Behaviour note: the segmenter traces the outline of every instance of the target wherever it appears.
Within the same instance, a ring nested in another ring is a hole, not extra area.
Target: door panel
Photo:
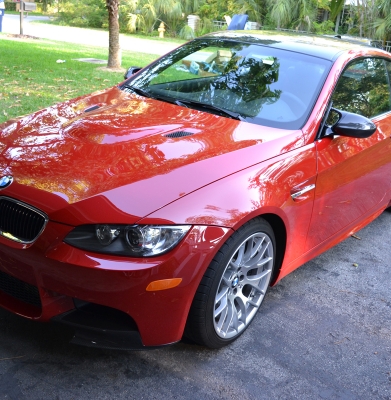
[[[363,215],[379,207],[389,194],[391,183],[391,111],[389,84],[384,61],[380,59],[363,59],[350,65],[343,73],[338,83],[332,98],[334,108],[359,114],[371,118],[378,128],[370,138],[361,139],[338,136],[325,137],[317,141],[318,174],[316,186],[313,214],[306,246],[307,250],[311,249],[345,228],[350,224],[360,220]]]

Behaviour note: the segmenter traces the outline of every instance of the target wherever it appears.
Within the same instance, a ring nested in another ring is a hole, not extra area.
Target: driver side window
[[[356,61],[348,66],[340,78],[332,97],[333,107],[342,110],[358,114],[370,118],[387,112],[391,110],[390,92],[388,76],[385,65],[386,61],[375,58],[367,58]]]

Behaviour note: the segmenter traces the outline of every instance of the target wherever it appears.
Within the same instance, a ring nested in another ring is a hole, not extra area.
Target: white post
[[[24,17],[23,13],[24,7],[23,0],[21,0],[20,3],[20,35],[23,35],[23,17]]]

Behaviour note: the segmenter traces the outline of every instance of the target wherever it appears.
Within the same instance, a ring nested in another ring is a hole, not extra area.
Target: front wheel
[[[212,348],[220,348],[232,342],[242,334],[253,319],[261,304],[268,288],[272,276],[275,259],[275,240],[272,228],[265,220],[258,218],[247,223],[230,237],[217,254],[206,271],[194,298],[189,315],[186,331],[187,336],[199,343]]]

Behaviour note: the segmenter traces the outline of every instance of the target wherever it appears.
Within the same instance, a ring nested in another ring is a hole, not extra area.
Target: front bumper
[[[72,227],[49,221],[44,231],[34,244],[26,246],[0,237],[0,306],[27,318],[42,321],[54,320],[71,326],[75,331],[74,343],[97,347],[114,348],[140,348],[160,346],[177,342],[182,337],[189,309],[196,290],[207,267],[223,241],[232,233],[231,229],[219,227],[194,226],[180,244],[172,251],[162,256],[142,259],[115,257],[93,253],[88,253],[65,244],[62,240]],[[150,291],[145,289],[152,282],[174,278],[183,279],[178,286],[165,290]]]
[[[74,335],[70,343],[72,343],[89,347],[122,350],[139,350],[147,348],[143,344],[137,326],[131,317],[120,311],[107,307],[91,303],[80,302],[76,300],[74,309],[59,315],[52,318],[52,321],[66,325],[74,331]],[[150,346],[147,349],[152,349],[158,347]]]

